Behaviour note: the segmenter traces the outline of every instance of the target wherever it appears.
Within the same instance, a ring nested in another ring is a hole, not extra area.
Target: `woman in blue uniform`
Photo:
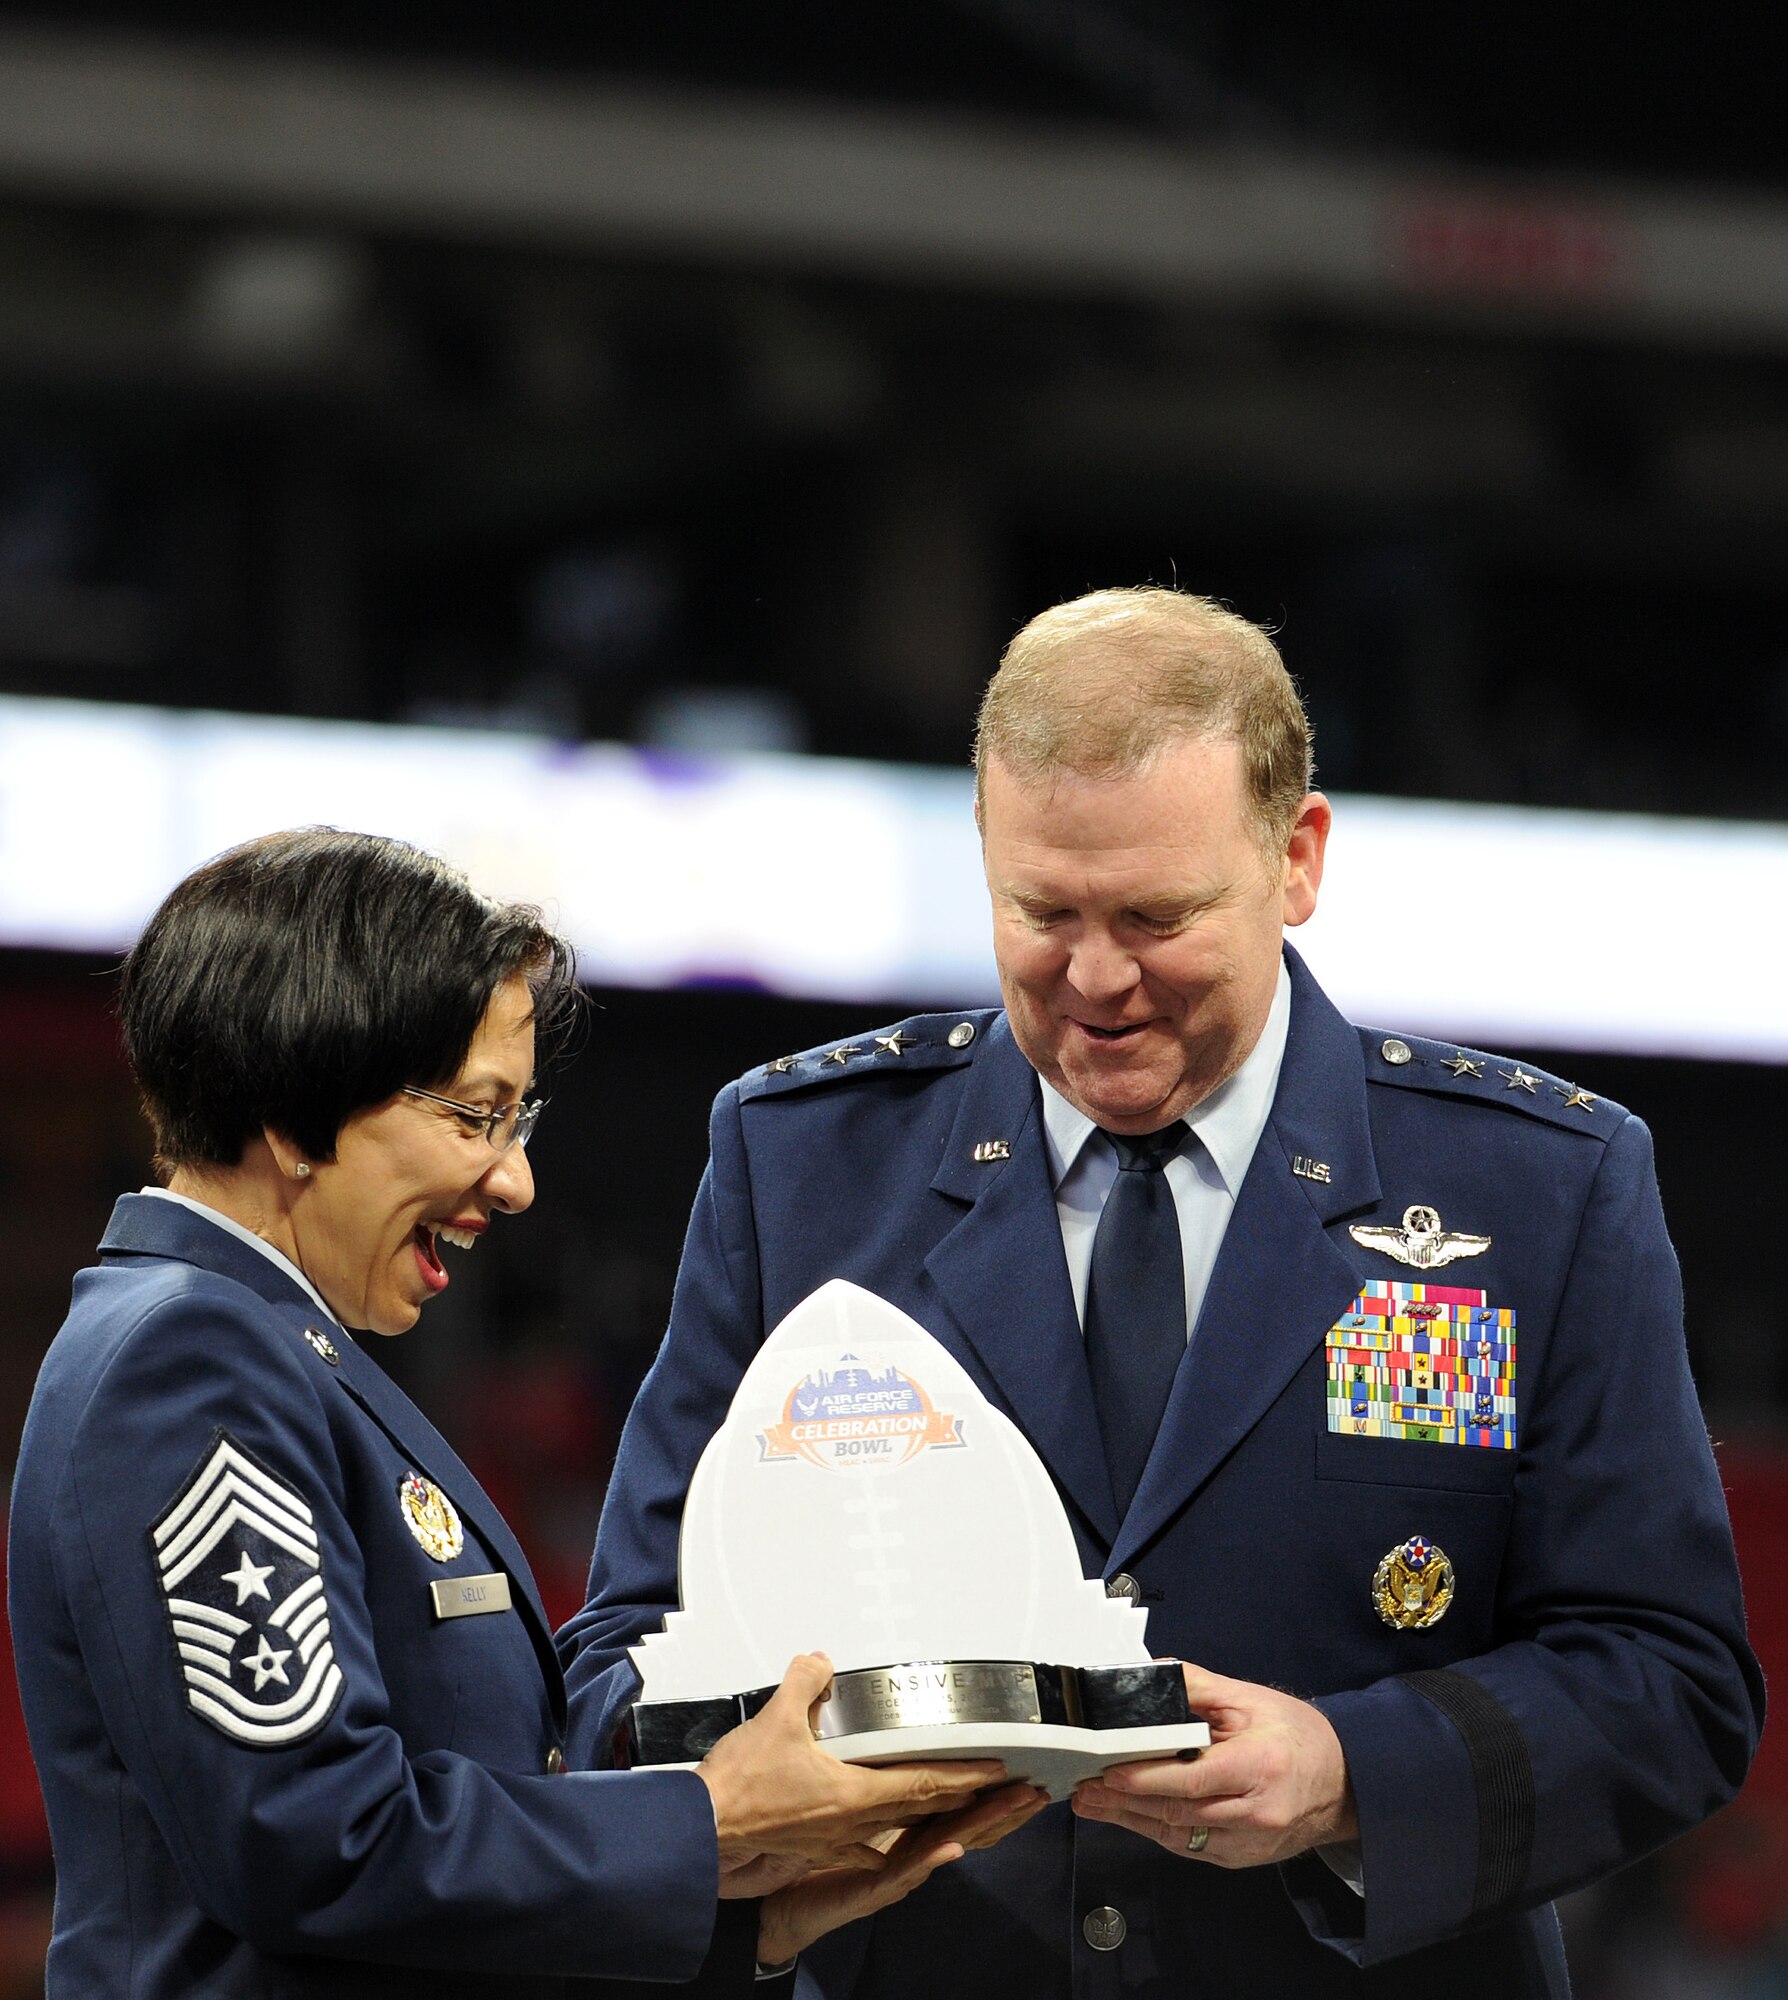
[[[392,840],[319,830],[269,836],[223,855],[177,886],[126,964],[121,1013],[167,1185],[122,1198],[41,1372],[23,1440],[12,1511],[12,1624],[27,1721],[48,1805],[59,1876],[50,1995],[388,1995],[408,1968],[432,1999],[562,1991],[568,1977],[685,1981],[741,1990],[825,1929],[895,1898],[966,1844],[994,1838],[1035,1806],[1021,1787],[973,1805],[996,1766],[856,1771],[819,1752],[807,1721],[829,1671],[816,1656],[796,1661],[777,1698],[692,1772],[573,1774],[564,1768],[565,1697],[549,1628],[521,1550],[464,1465],[354,1338],[403,1333],[450,1280],[443,1245],[462,1251],[533,1198],[525,1145],[540,1109],[531,1082],[575,1001],[569,950],[528,908],[491,904],[445,864]],[[928,1813],[883,1858],[863,1844]]]

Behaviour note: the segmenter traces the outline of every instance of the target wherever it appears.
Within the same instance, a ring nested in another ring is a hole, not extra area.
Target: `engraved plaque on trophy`
[[[746,1370],[725,1421],[702,1454],[687,1495],[679,1551],[679,1608],[631,1652],[643,1684],[630,1718],[636,1763],[690,1762],[769,1697],[795,1653],[824,1650],[837,1672],[816,1730],[832,1753],[852,1761],[992,1755],[1057,1798],[1113,1763],[1194,1753],[1209,1743],[1208,1729],[1188,1711],[1178,1666],[1150,1661],[1142,1609],[1083,1576],[1069,1523],[1045,1467],[1017,1427],[987,1402],[963,1368],[922,1326],[875,1294],[834,1279],[785,1317]]]

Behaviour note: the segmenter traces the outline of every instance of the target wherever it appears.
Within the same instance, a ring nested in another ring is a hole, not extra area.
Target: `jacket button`
[[[1140,1603],[1142,1595],[1141,1586],[1131,1574],[1121,1572],[1106,1581],[1105,1595],[1112,1599],[1126,1599],[1133,1604]]]
[[[1127,1923],[1122,1914],[1111,1906],[1102,1906],[1089,1912],[1083,1921],[1083,1934],[1090,1947],[1101,1952],[1116,1950],[1123,1942],[1127,1934]]]
[[[565,1757],[559,1746],[555,1745],[548,1749],[545,1760],[545,1770],[547,1774],[554,1775],[563,1774],[567,1769]]]

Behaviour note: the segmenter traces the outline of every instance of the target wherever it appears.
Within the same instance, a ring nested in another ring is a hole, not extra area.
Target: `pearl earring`
[[[300,1161],[295,1168],[295,1177],[300,1179],[308,1177],[311,1173],[311,1166],[306,1162]]]

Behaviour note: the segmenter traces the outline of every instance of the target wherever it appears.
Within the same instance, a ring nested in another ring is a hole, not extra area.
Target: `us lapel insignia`
[[[410,1531],[427,1554],[437,1562],[446,1562],[459,1557],[464,1545],[461,1522],[451,1502],[438,1486],[413,1471],[407,1471],[398,1488],[399,1502]]]
[[[1401,1227],[1358,1224],[1349,1226],[1352,1238],[1364,1248],[1383,1252],[1403,1264],[1419,1269],[1437,1268],[1462,1258],[1480,1255],[1492,1246],[1490,1236],[1444,1230],[1438,1212],[1430,1206],[1417,1204],[1406,1208]]]
[[[1395,1629],[1420,1630],[1436,1624],[1450,1606],[1455,1593],[1455,1574],[1444,1552],[1418,1535],[1388,1552],[1377,1567],[1372,1584],[1373,1603],[1382,1621]]]
[[[339,1354],[328,1334],[321,1329],[313,1326],[306,1326],[303,1330],[303,1338],[318,1356],[332,1367],[340,1367]]]
[[[984,1164],[1009,1160],[1011,1156],[1010,1142],[1004,1139],[991,1139],[978,1142],[974,1147],[972,1157],[976,1163]]]

